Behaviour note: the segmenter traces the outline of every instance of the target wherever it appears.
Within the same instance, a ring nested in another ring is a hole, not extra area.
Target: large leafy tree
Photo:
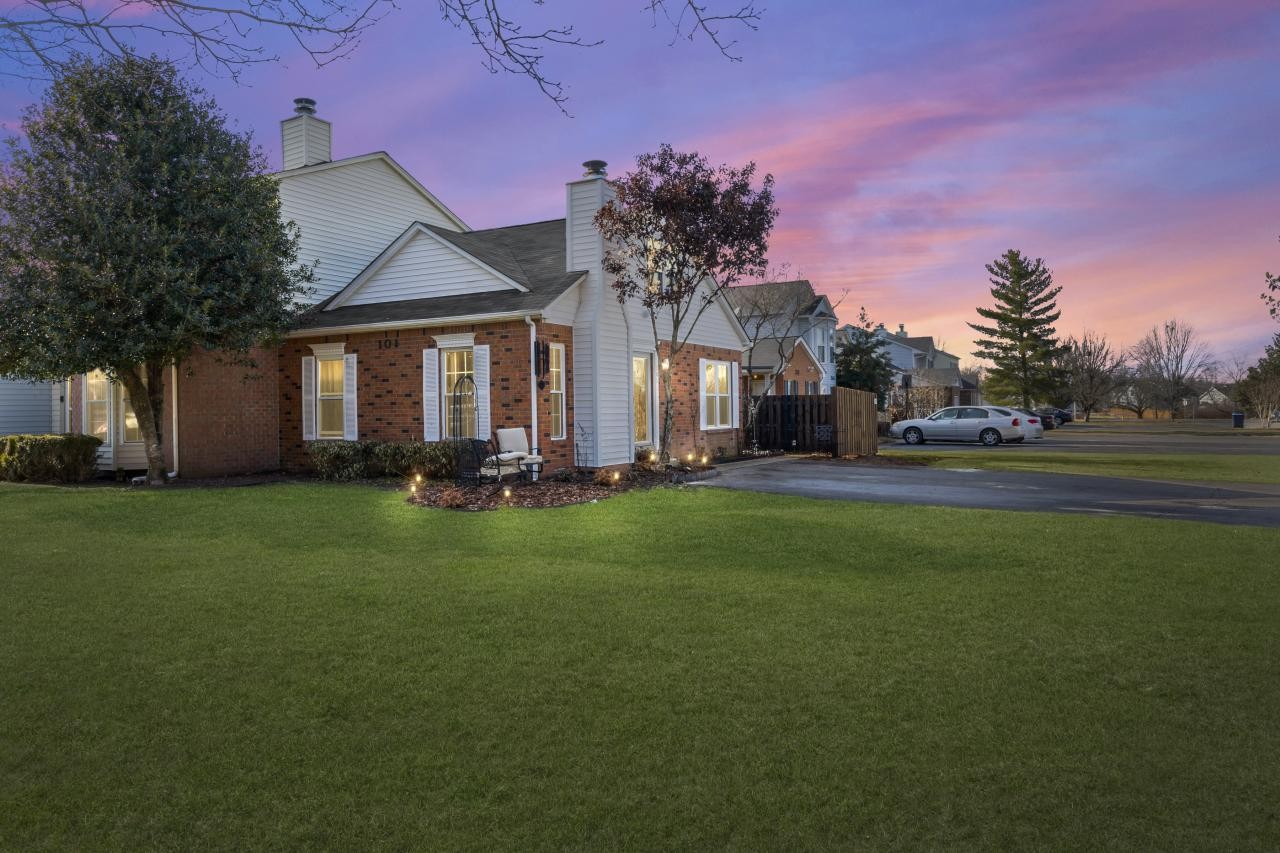
[[[886,396],[893,383],[894,368],[887,348],[888,340],[876,334],[871,320],[868,316],[864,306],[859,310],[858,323],[847,326],[848,336],[838,347],[835,357],[837,386],[872,392],[876,395],[878,406],[883,409],[886,402]]]
[[[992,308],[978,308],[977,313],[990,323],[968,323],[970,327],[983,336],[975,341],[976,355],[993,363],[988,378],[988,387],[993,394],[1016,401],[1024,408],[1029,408],[1035,399],[1051,395],[1062,386],[1056,362],[1067,350],[1057,339],[1054,324],[1060,317],[1055,301],[1062,288],[1054,285],[1051,272],[1040,259],[1030,260],[1017,250],[1010,250],[986,266],[992,287],[990,291],[995,303]]]
[[[617,196],[598,211],[594,221],[609,244],[603,265],[620,304],[636,301],[644,308],[658,352],[675,364],[702,315],[724,297],[724,290],[746,278],[761,277],[767,269],[768,237],[778,213],[774,203],[772,175],[767,175],[755,186],[756,165],[712,167],[704,156],[695,152],[678,152],[664,143],[657,152],[638,155],[636,169],[611,184]],[[674,387],[670,369],[660,371],[664,404],[660,442],[661,458],[667,458],[673,422]]]
[[[1084,411],[1084,418],[1087,423],[1093,412],[1105,406],[1121,382],[1121,372],[1124,365],[1123,353],[1115,350],[1105,336],[1086,331],[1079,339],[1070,336],[1065,343],[1066,351],[1059,360],[1066,386],[1066,394]]]
[[[150,483],[166,480],[161,435],[164,371],[201,348],[246,361],[249,350],[287,326],[310,271],[298,263],[296,230],[281,221],[277,184],[248,138],[231,132],[211,99],[182,80],[169,62],[128,55],[99,64],[84,61],[68,69],[23,117],[24,141],[10,139],[10,157],[0,176],[0,373],[51,380],[101,368],[128,391],[144,439]]]

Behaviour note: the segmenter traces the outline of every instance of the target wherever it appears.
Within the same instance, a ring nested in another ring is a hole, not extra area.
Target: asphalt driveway
[[[706,482],[709,486],[829,499],[1031,511],[1045,511],[1104,515],[1119,514],[1271,527],[1280,527],[1280,487],[1260,485],[1207,485],[1081,475],[863,464],[852,462],[786,458],[722,466],[720,476]]]

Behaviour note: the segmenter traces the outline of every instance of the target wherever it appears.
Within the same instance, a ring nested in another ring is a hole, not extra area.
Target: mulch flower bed
[[[535,508],[553,508],[597,501],[631,490],[652,488],[673,483],[678,471],[638,467],[626,472],[620,472],[617,481],[612,480],[611,473],[572,469],[559,471],[533,482],[510,480],[501,484],[487,484],[480,486],[459,486],[449,483],[426,482],[418,486],[408,499],[409,503],[419,506],[474,511],[495,510],[504,507]]]

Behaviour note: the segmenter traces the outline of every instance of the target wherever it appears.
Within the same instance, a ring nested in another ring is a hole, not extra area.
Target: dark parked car
[[[1060,426],[1066,423],[1071,423],[1074,419],[1072,413],[1066,410],[1054,407],[1046,407],[1037,411],[1047,420],[1053,420],[1055,426]]]

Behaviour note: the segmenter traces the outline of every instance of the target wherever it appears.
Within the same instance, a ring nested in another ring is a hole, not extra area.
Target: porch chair
[[[501,428],[495,431],[497,451],[488,463],[493,464],[503,473],[514,473],[526,475],[531,473],[530,468],[537,466],[534,470],[540,471],[543,460],[537,447],[531,449],[524,429],[520,427],[514,428]]]
[[[461,485],[482,485],[489,482],[500,483],[503,472],[496,462],[493,449],[490,442],[478,439],[460,439],[453,442],[457,482]]]

